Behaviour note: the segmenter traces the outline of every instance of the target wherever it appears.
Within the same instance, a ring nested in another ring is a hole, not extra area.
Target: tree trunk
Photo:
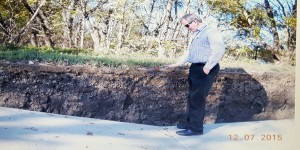
[[[40,5],[38,7],[34,13],[32,13],[32,17],[31,18],[26,24],[19,32],[20,33],[17,33],[16,37],[13,38],[12,36],[10,40],[9,43],[13,43],[14,41],[14,44],[18,44],[20,42],[21,38],[21,36],[29,29],[27,29],[31,23],[35,18],[39,12],[40,8],[43,6],[46,1],[44,1],[46,0],[42,1]]]
[[[87,28],[87,29],[91,36],[93,41],[93,47],[94,51],[98,51],[101,50],[101,41],[100,43],[101,37],[99,33],[99,29],[97,29],[94,25],[94,21],[93,23],[91,19],[88,18],[90,17],[89,15],[94,13],[94,12],[100,8],[106,3],[108,2],[108,0],[102,1],[98,1],[98,4],[93,8],[89,10],[87,10],[87,2],[89,1],[83,0],[80,1],[81,6],[81,10],[83,15],[83,19],[86,19],[85,24]]]
[[[288,49],[291,51],[295,51],[296,49],[296,28],[292,27],[288,27],[288,34],[289,32],[288,41]],[[295,2],[292,9],[292,16],[296,18],[297,18],[297,0],[295,0]]]
[[[109,49],[110,48],[111,38],[112,33],[112,29],[114,29],[114,25],[113,21],[114,22],[112,18],[111,17],[114,12],[114,10],[113,9],[109,9],[108,11],[108,15],[105,19],[103,26],[105,32],[103,32],[103,38],[105,38],[105,43],[106,49]]]
[[[127,32],[127,36],[126,34],[125,39],[129,39],[130,37],[130,36],[132,29],[133,21],[131,21],[127,28],[128,29],[129,29]]]
[[[54,49],[54,43],[52,39],[51,38],[52,34],[50,28],[50,24],[47,20],[46,16],[45,16],[43,11],[41,10],[40,9],[36,17],[38,18],[38,20],[40,23],[43,31],[45,44],[48,47],[52,47],[50,48]],[[22,2],[27,10],[33,15],[34,15],[34,12],[30,5],[28,4],[27,0],[22,0]]]
[[[143,26],[144,27],[146,31],[145,30],[145,35],[150,35],[151,34],[149,30],[149,26],[152,22],[152,17],[155,4],[157,1],[158,0],[153,0],[152,4],[150,8],[149,17],[147,21],[148,22],[143,22],[142,20]]]
[[[37,47],[38,45],[38,40],[37,36],[38,32],[33,30],[32,32],[31,30],[30,42],[32,46]]]
[[[77,23],[76,24],[75,26],[76,28],[74,35],[74,47],[77,48],[79,47],[79,43],[78,43],[80,39],[81,30],[82,26],[81,28],[82,22],[81,24],[82,19],[79,19],[81,20]]]
[[[273,46],[276,51],[280,50],[279,49],[279,36],[276,26],[276,24],[274,16],[273,11],[268,0],[264,0],[265,6],[265,8],[267,12],[267,14],[271,23],[271,29],[273,36],[274,43]]]
[[[116,27],[115,26],[114,20],[113,22],[110,18],[109,20],[110,20],[108,23],[107,32],[105,42],[106,40],[105,45],[106,43],[106,48],[109,49],[110,49],[111,41],[112,37],[111,39],[112,34],[112,30]]]
[[[84,48],[84,33],[85,23],[85,19],[83,16],[81,23],[81,27],[80,40],[80,48]]]
[[[176,24],[172,38],[175,39],[177,39],[179,33],[180,27],[180,22],[177,22]],[[186,14],[188,11],[190,7],[190,4],[191,0],[188,0],[185,6],[184,14]]]
[[[89,20],[86,20],[86,26],[88,30],[88,31],[90,34],[93,41],[93,50],[96,51],[100,51],[101,49],[100,39],[101,39],[98,31],[93,25],[92,27],[93,23]]]
[[[119,30],[117,38],[118,44],[117,43],[116,49],[120,49],[121,48],[124,41],[124,34],[125,28],[124,30],[126,22],[125,21],[125,11],[127,2],[126,0],[123,6],[122,20],[119,22]]]
[[[72,0],[68,7],[62,11],[62,14],[65,26],[64,25],[65,31],[64,29],[65,40],[67,40],[68,46],[66,47],[71,47],[71,48],[75,47],[74,40],[75,40],[74,37],[74,17],[72,15],[72,11],[75,11],[79,0]]]
[[[175,0],[174,5],[175,17],[177,20],[178,16],[178,2],[179,4],[178,0]]]
[[[121,21],[119,24],[119,31],[117,37],[117,44],[116,49],[119,50],[122,46],[123,41],[124,29],[124,25]]]
[[[0,27],[3,32],[2,33],[7,36],[7,37],[9,40],[11,36],[12,38],[12,36],[8,29],[6,28],[8,28],[6,23],[5,22],[6,19],[3,18],[0,12]],[[3,41],[5,41],[4,39]]]
[[[162,28],[161,28],[162,30],[160,32],[160,39],[161,41],[165,41],[167,37],[169,25],[171,17],[171,12],[173,4],[173,1],[175,0],[168,0],[165,9],[164,17],[162,21]]]

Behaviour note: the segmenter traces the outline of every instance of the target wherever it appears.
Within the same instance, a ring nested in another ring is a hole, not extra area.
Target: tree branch
[[[21,38],[20,37],[25,31],[29,25],[36,16],[38,13],[38,12],[43,5],[45,4],[46,0],[43,0],[37,9],[34,13],[32,17],[31,18],[27,23],[21,30],[15,38],[14,38],[10,41],[8,42],[10,43],[16,40],[17,39]]]

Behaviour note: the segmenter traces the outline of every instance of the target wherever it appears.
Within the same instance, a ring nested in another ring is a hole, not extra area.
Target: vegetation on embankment
[[[8,47],[0,46],[0,60],[4,61],[30,63],[34,64],[41,63],[47,63],[65,65],[83,65],[99,67],[122,68],[152,67],[161,67],[164,65],[173,63],[177,61],[179,56],[173,57],[164,57],[166,58],[158,57],[154,52],[145,53],[130,51],[119,53],[121,52],[115,51],[117,52],[109,51],[93,52],[92,50],[80,49],[52,49],[44,48],[22,47]],[[223,70],[243,70],[247,72],[259,71],[260,72],[279,72],[283,73],[294,74],[295,70],[295,67],[288,64],[272,63],[268,63],[261,59],[251,59],[243,57],[236,58],[226,53],[224,57],[221,62],[221,66]]]

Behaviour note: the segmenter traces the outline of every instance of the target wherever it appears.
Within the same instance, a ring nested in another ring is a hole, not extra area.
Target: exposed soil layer
[[[148,69],[144,68],[136,69],[113,69],[79,66],[74,66],[36,65],[8,63],[0,63],[0,106],[24,109],[51,113],[96,118],[119,121],[155,125],[173,125],[185,119],[186,103],[188,85],[187,82],[187,68],[180,68],[175,70],[159,69]],[[205,123],[214,123],[244,121],[294,118],[295,94],[295,76],[290,74],[275,73],[253,73],[249,74],[245,72],[228,72],[223,70],[219,74],[211,90],[207,99]]]

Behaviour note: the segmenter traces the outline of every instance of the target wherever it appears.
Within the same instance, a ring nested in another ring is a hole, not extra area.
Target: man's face
[[[184,19],[182,19],[181,24],[185,26],[188,30],[193,32],[197,31],[198,25],[199,24],[195,21],[191,21],[189,22],[188,20]]]

